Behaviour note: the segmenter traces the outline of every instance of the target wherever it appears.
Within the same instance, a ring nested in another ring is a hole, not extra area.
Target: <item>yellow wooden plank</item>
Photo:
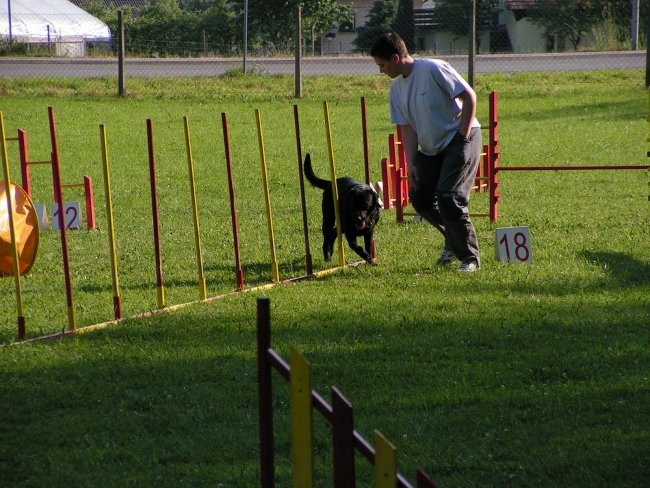
[[[393,444],[388,441],[379,431],[375,430],[374,434],[375,442],[375,484],[376,488],[396,488],[397,484],[397,456],[396,449]]]

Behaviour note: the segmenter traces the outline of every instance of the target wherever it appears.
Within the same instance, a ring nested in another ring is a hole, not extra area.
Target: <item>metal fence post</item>
[[[476,0],[472,0],[470,16],[469,35],[468,69],[468,82],[471,87],[474,88],[474,71],[476,43]]]
[[[301,55],[302,45],[302,9],[300,3],[297,8],[296,40],[295,47],[295,98],[302,98],[302,82],[301,63],[302,59]]]
[[[123,11],[118,9],[118,25],[119,35],[118,58],[118,74],[119,96],[126,96],[125,77],[124,67],[125,59],[125,39],[124,34],[125,32],[123,18]]]

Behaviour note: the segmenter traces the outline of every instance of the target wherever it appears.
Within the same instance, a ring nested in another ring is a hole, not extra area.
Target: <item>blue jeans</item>
[[[471,192],[478,169],[482,147],[481,128],[476,127],[471,130],[469,140],[457,134],[442,152],[434,156],[428,156],[418,152],[413,163],[417,171],[417,189],[411,185],[409,194],[414,210],[441,232],[445,240],[445,247],[453,252],[460,261],[474,261],[480,266],[480,255],[477,236],[469,215],[468,207]]]

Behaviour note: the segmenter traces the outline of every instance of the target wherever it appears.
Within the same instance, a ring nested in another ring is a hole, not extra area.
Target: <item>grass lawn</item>
[[[205,273],[209,297],[236,290],[221,114],[228,113],[246,285],[252,288],[272,282],[254,109],[261,111],[281,279],[304,274],[304,245],[297,184],[293,105],[299,105],[303,154],[310,151],[317,172],[326,176],[328,160],[322,101],[329,101],[337,174],[363,178],[359,97],[367,97],[373,178],[377,180],[391,130],[387,102],[388,78],[374,77],[318,78],[305,80],[305,99],[294,101],[291,77],[233,76],[224,79],[130,81],[128,98],[118,99],[110,82],[99,80],[0,80],[0,106],[10,138],[19,127],[28,131],[30,158],[44,160],[50,155],[47,106],[56,110],[64,184],[89,175],[94,180],[98,230],[68,233],[77,327],[106,322],[112,319],[112,290],[98,124],[107,127],[124,321],[118,325],[60,340],[16,344],[16,303],[13,278],[0,279],[0,372],[0,476],[3,486],[204,486],[259,487],[255,338],[255,299],[270,296],[274,346],[286,357],[293,344],[312,362],[315,389],[328,398],[330,386],[337,386],[354,405],[356,429],[370,441],[376,428],[397,446],[400,471],[414,482],[416,468],[421,467],[442,487],[644,486],[650,478],[650,382],[650,237],[647,171],[502,172],[499,222],[474,218],[483,254],[482,270],[469,276],[434,266],[443,242],[430,226],[411,221],[396,224],[394,211],[385,211],[377,230],[378,266],[350,267],[318,279],[227,296],[209,303],[190,303],[200,300],[182,116],[190,122]],[[493,75],[478,78],[479,120],[487,120],[487,93],[499,91],[502,166],[647,164],[647,96],[641,71],[619,72]],[[44,230],[35,267],[22,279],[28,337],[62,332],[68,326],[59,234]],[[157,308],[145,120],[154,122],[167,304],[192,304],[143,319],[134,315]],[[291,484],[288,387],[275,376],[277,487]],[[496,228],[522,225],[530,227],[533,263],[524,265],[500,264],[493,254]],[[332,486],[329,430],[317,415],[315,452],[318,486]],[[307,187],[311,246],[316,270],[329,268],[320,255],[319,192]],[[51,204],[51,175],[45,167],[33,168],[34,202]],[[357,486],[372,486],[372,468],[359,457]],[[17,148],[8,141],[12,179],[19,181]],[[487,194],[474,194],[471,211],[487,212]]]

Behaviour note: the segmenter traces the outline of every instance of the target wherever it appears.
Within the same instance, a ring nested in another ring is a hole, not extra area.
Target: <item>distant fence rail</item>
[[[645,69],[646,65],[646,51],[609,51],[599,52],[525,54],[496,54],[476,55],[474,62],[474,69],[477,74],[494,73],[570,71],[599,70]],[[103,58],[0,57],[0,77],[13,78],[109,78],[118,76],[118,58],[110,56]],[[244,70],[244,58],[236,57],[163,58],[140,58],[126,57],[125,62],[125,77],[183,77],[218,76],[233,70]],[[300,67],[302,75],[372,75],[379,74],[378,68],[369,56],[306,56],[301,59]],[[249,57],[246,61],[246,70],[260,74],[295,74],[296,62],[294,56],[280,57]],[[468,71],[468,55],[447,55],[438,57],[447,61],[462,74]]]

